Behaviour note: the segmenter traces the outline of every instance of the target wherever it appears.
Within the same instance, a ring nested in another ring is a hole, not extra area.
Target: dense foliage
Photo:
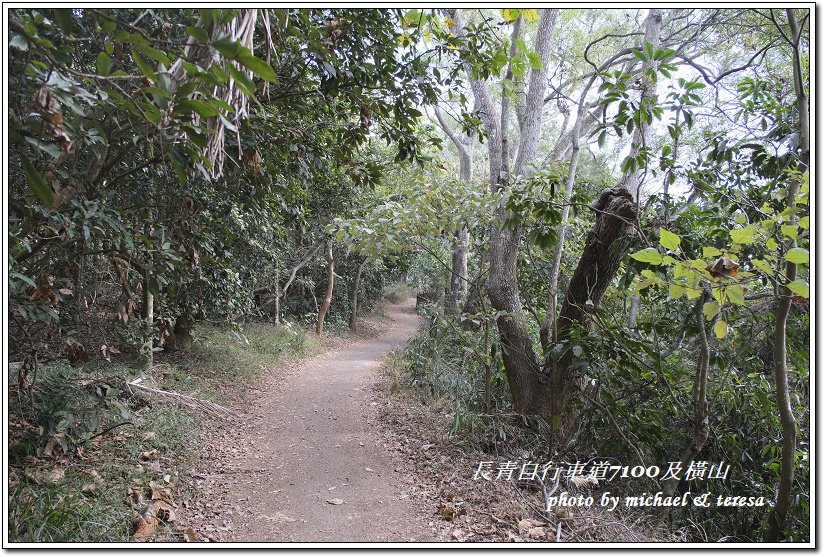
[[[154,353],[188,347],[197,322],[295,321],[356,327],[357,307],[374,305],[390,280],[407,280],[424,296],[426,325],[408,350],[412,381],[430,395],[451,397],[456,406],[452,435],[475,433],[508,450],[502,417],[515,411],[535,415],[523,422],[547,437],[537,450],[554,459],[612,458],[620,462],[664,465],[685,458],[732,465],[731,477],[705,484],[714,493],[761,495],[775,507],[672,511],[671,525],[699,541],[808,540],[810,512],[810,325],[811,243],[809,11],[799,9],[533,10],[13,8],[8,14],[9,359],[15,365],[20,415],[36,415],[37,368],[64,358],[72,365],[135,358],[139,367],[150,365]],[[645,490],[685,491],[689,486],[662,483]]]

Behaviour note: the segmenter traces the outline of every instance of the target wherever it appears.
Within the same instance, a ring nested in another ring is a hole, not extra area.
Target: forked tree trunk
[[[587,313],[598,308],[606,290],[618,271],[626,250],[619,245],[636,219],[636,204],[631,193],[623,187],[616,187],[604,192],[594,206],[599,212],[593,227],[587,235],[584,250],[569,284],[557,321],[557,341],[567,343],[559,357],[550,353],[545,363],[548,376],[545,393],[542,397],[539,414],[552,425],[554,440],[564,442],[577,419],[576,402],[581,399],[586,379],[571,368],[575,356],[570,342],[573,330],[577,327],[588,328]]]
[[[324,320],[330,306],[334,287],[334,261],[331,241],[327,241],[326,247],[327,269],[327,290],[321,306],[319,309],[318,318],[316,328],[316,333],[320,336],[323,332]]]

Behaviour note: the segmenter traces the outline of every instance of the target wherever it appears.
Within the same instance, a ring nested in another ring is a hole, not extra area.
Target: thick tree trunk
[[[625,250],[619,248],[620,242],[636,218],[636,204],[631,193],[622,187],[617,187],[604,192],[594,206],[599,212],[594,227],[587,235],[584,250],[568,287],[557,321],[557,341],[566,343],[565,350],[560,356],[549,355],[545,364],[548,374],[545,395],[541,402],[540,414],[552,425],[556,440],[563,441],[571,431],[577,418],[576,403],[581,397],[585,384],[585,379],[570,368],[574,358],[571,342],[572,332],[576,327],[588,327],[587,314],[591,309],[597,309],[607,288],[619,269]]]
[[[324,320],[330,306],[334,287],[334,260],[331,241],[327,241],[326,247],[327,269],[327,290],[318,314],[318,318],[316,328],[316,332],[319,337],[323,332]]]
[[[358,298],[358,293],[363,269],[368,259],[364,259],[360,263],[357,268],[354,280],[351,303],[352,307],[349,320],[349,329],[355,332],[357,324]]]
[[[490,231],[490,276],[487,287],[490,300],[494,309],[503,312],[497,321],[501,341],[502,355],[516,412],[528,414],[536,413],[536,396],[539,392],[538,379],[540,375],[539,362],[534,350],[525,312],[521,303],[517,279],[517,261],[521,231],[520,227],[509,228],[504,226],[508,216],[505,208],[501,207],[497,212],[495,222]],[[546,88],[552,34],[558,17],[558,10],[547,9],[542,12],[537,32],[534,50],[539,54],[543,63],[543,68],[531,71],[528,89],[522,106],[524,116],[517,155],[512,171],[514,176],[531,174],[531,170],[528,166],[535,158],[542,119],[544,93]],[[509,181],[509,172],[504,175],[503,154],[500,150],[496,154],[497,169],[492,162],[490,168],[493,185],[497,190]],[[507,135],[508,130],[500,129],[498,135],[501,140]],[[501,122],[508,123],[508,115],[502,115]],[[479,103],[483,107],[483,97]]]

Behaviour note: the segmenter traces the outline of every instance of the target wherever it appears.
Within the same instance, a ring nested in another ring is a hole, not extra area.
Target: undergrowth
[[[291,324],[275,326],[254,322],[232,330],[206,324],[195,331],[195,345],[191,350],[157,355],[155,365],[145,371],[130,366],[127,354],[112,362],[98,361],[75,367],[61,361],[40,365],[34,385],[18,385],[16,369],[9,370],[9,457],[10,463],[8,533],[10,542],[127,542],[135,521],[146,509],[152,488],[167,488],[178,502],[188,493],[180,479],[188,473],[212,423],[219,419],[129,387],[126,382],[142,377],[141,384],[229,406],[238,401],[252,380],[280,360],[299,357],[318,350],[321,344],[314,336]],[[167,528],[159,532],[159,540],[172,541],[182,539],[182,532]]]

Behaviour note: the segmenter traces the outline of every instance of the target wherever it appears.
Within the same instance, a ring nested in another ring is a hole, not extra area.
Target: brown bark
[[[318,318],[316,328],[316,334],[320,336],[323,332],[324,319],[330,307],[334,285],[334,260],[331,241],[328,241],[326,245],[327,271],[327,290],[318,314]]]
[[[599,212],[593,228],[587,235],[584,250],[569,284],[557,321],[557,341],[567,343],[565,350],[559,357],[549,356],[545,364],[548,374],[544,397],[540,402],[540,414],[551,423],[558,439],[564,439],[570,431],[577,418],[574,402],[580,400],[585,384],[584,379],[570,368],[573,361],[573,351],[569,343],[573,329],[578,326],[588,328],[587,313],[592,309],[598,308],[605,292],[620,267],[624,252],[617,244],[625,235],[636,217],[636,205],[631,193],[623,187],[617,187],[604,192],[594,206]]]

